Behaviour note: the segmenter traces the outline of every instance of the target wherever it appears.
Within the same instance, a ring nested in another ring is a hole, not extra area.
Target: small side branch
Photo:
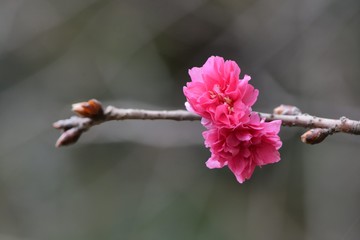
[[[340,119],[336,119],[322,118],[314,116],[308,114],[290,115],[283,115],[264,113],[258,113],[261,117],[266,119],[266,121],[282,120],[282,126],[290,126],[290,127],[294,126],[307,128],[311,128],[332,129],[333,133],[338,132],[342,132],[351,134],[360,135],[360,121],[351,120],[345,117],[341,117]]]
[[[133,119],[142,120],[164,120],[187,121],[196,121],[201,120],[201,117],[193,113],[183,110],[161,111],[137,109],[123,109],[109,106],[103,111],[101,104],[97,100],[93,99],[86,102],[74,104],[72,110],[80,116],[73,116],[68,119],[56,121],[52,126],[63,131],[56,143],[57,147],[73,144],[78,140],[82,133],[94,126],[108,121]],[[283,126],[310,128],[301,138],[304,143],[315,144],[320,142],[333,133],[342,132],[351,134],[360,135],[360,121],[351,120],[345,117],[338,119],[321,118],[301,113],[299,109],[292,106],[282,105],[274,110],[274,114],[258,112],[259,116],[267,121],[281,120]]]

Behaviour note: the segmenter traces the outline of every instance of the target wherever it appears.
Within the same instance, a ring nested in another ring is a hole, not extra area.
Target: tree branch
[[[108,121],[133,119],[142,120],[165,120],[188,121],[196,121],[201,120],[201,117],[185,110],[160,111],[137,109],[123,109],[109,106],[103,111],[101,103],[94,99],[87,102],[79,103],[73,105],[73,111],[80,116],[73,116],[68,119],[56,121],[52,126],[63,131],[56,143],[57,147],[73,144],[78,140],[82,133],[88,130],[92,127]],[[259,116],[267,121],[281,120],[283,126],[310,128],[311,130],[302,135],[301,139],[304,143],[315,144],[320,142],[333,133],[342,132],[351,134],[360,135],[360,121],[351,120],[345,117],[338,119],[321,118],[307,114],[302,114],[298,108],[286,105],[282,105],[274,110],[274,114],[258,112]]]

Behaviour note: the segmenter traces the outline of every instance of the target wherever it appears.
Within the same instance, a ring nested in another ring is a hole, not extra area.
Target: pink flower
[[[239,182],[241,183],[250,178],[256,167],[280,161],[280,155],[278,151],[282,144],[278,134],[281,125],[281,121],[266,122],[250,109],[257,99],[258,91],[253,86],[249,84],[250,76],[245,75],[243,79],[239,79],[240,69],[238,65],[232,61],[224,61],[224,58],[214,56],[209,58],[201,68],[194,67],[189,72],[192,81],[187,83],[186,87],[184,87],[184,93],[187,99],[185,104],[188,111],[194,112],[202,117],[202,123],[207,129],[203,134],[205,141],[205,146],[210,148],[211,156],[206,163],[207,167],[211,168],[221,168],[227,165],[234,174]]]
[[[203,118],[203,124],[206,126],[210,125],[225,126],[235,126],[241,122],[247,122],[251,111],[251,107],[255,102],[259,92],[247,82],[252,78],[246,74],[243,79],[239,79],[240,69],[238,65],[233,61],[226,61],[221,57],[217,57],[211,56],[201,68],[195,67],[188,71],[192,81],[187,83],[183,90],[187,100],[185,104],[188,111],[195,112]]]
[[[238,182],[243,183],[245,180],[250,178],[256,166],[261,166],[280,161],[280,156],[278,149],[281,147],[282,143],[278,135],[277,135],[280,129],[281,121],[264,122],[264,120],[260,120],[258,114],[252,112],[249,122],[241,124],[233,128],[231,127],[215,127],[209,129],[203,133],[206,147],[210,148],[211,156],[206,163],[208,168],[221,168],[226,165],[227,165],[237,178]]]

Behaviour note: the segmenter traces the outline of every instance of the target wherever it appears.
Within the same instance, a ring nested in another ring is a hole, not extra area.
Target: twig
[[[103,111],[100,103],[94,99],[87,102],[73,104],[73,111],[81,116],[73,116],[68,119],[56,121],[53,125],[55,128],[63,130],[63,132],[56,144],[57,147],[68,145],[76,142],[82,133],[94,126],[108,121],[133,119],[142,120],[165,120],[188,121],[196,121],[201,120],[201,117],[185,110],[160,111],[137,109],[123,109],[109,106]],[[315,144],[320,142],[333,133],[342,132],[351,134],[360,135],[360,121],[351,120],[345,117],[338,119],[321,118],[307,114],[301,114],[300,110],[292,106],[282,105],[273,111],[278,114],[262,113],[258,112],[259,116],[267,121],[281,120],[283,126],[302,127],[311,129],[311,131],[307,131],[301,138],[304,143]],[[288,109],[294,109],[297,111],[288,112]],[[291,115],[284,115],[286,114],[293,114]]]
[[[341,117],[340,119],[336,119],[322,118],[314,116],[307,114],[303,114],[292,116],[294,115],[283,115],[264,113],[259,113],[260,117],[267,119],[265,121],[281,120],[283,126],[294,126],[308,128],[313,128],[332,129],[333,133],[338,132],[342,132],[351,134],[360,135],[360,121],[352,120],[345,117]]]

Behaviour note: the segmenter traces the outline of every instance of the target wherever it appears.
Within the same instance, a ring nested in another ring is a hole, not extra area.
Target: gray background
[[[250,239],[304,239],[351,240],[360,239],[360,180],[359,137],[341,134],[333,136],[320,145],[310,146],[301,143],[298,138],[304,130],[297,128],[281,128],[283,144],[280,163],[257,169],[251,180],[241,185],[228,169],[208,170],[204,164],[210,154],[203,144],[201,133],[204,129],[198,122],[164,122],[130,121],[107,123],[84,134],[76,145],[59,149],[53,148],[59,132],[50,127],[53,121],[71,116],[70,108],[72,103],[96,97],[106,105],[154,109],[182,109],[185,100],[181,89],[189,79],[186,71],[193,66],[201,66],[210,55],[218,55],[238,61],[243,73],[252,75],[252,84],[261,91],[254,110],[271,112],[274,107],[282,103],[296,105],[306,112],[324,117],[360,119],[359,104],[360,70],[360,2],[356,0],[259,0],[255,1],[217,0],[150,1],[82,0],[0,0],[0,240],[14,240],[171,239]]]

